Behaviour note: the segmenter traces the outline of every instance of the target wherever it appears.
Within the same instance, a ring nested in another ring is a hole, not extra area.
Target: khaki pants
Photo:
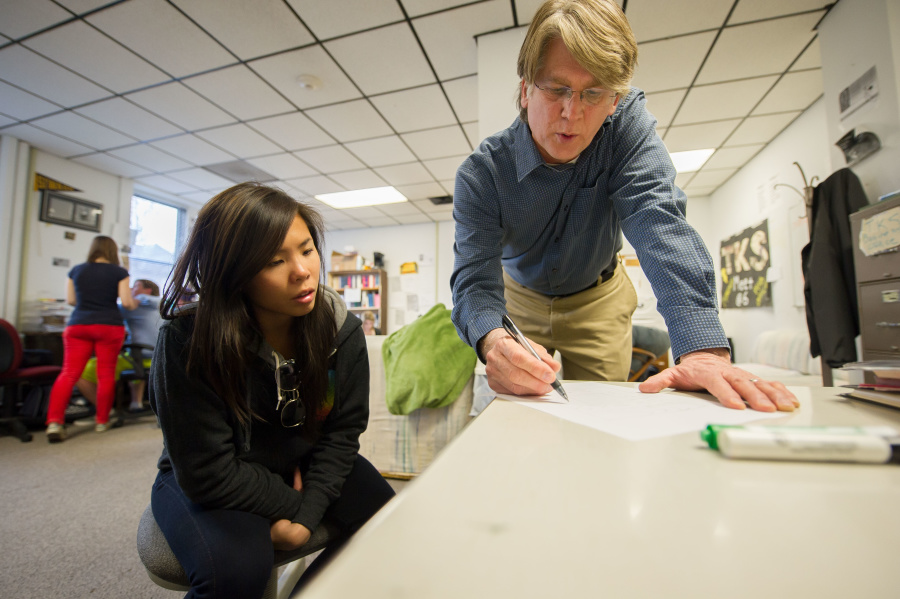
[[[562,357],[563,377],[569,380],[627,381],[632,353],[632,332],[631,317],[637,305],[637,295],[622,266],[617,266],[612,277],[590,289],[565,297],[547,296],[522,286],[513,280],[504,272],[505,297],[509,315],[527,337],[545,347],[551,355],[558,349]]]

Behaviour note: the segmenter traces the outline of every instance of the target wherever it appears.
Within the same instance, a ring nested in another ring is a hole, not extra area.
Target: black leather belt
[[[559,298],[568,297],[588,290],[596,287],[600,284],[604,283],[611,279],[615,272],[615,264],[611,270],[605,271],[600,275],[599,279],[594,281],[593,283],[581,290],[568,294],[564,294],[553,296]]]

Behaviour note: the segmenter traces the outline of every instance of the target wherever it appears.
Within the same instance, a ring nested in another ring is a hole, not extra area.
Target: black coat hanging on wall
[[[834,173],[814,189],[810,242],[802,250],[801,255],[807,323],[810,336],[810,351],[813,358],[822,355],[829,367],[836,368],[857,360],[855,338],[859,333],[858,303],[853,255],[853,240],[851,236],[849,215],[869,204],[859,178],[849,169],[845,168]]]

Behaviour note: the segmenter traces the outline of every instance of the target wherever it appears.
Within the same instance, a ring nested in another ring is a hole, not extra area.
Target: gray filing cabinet
[[[900,197],[872,204],[850,216],[854,251],[854,259],[859,302],[862,360],[900,359],[900,252],[898,247],[868,256],[860,250],[860,231],[865,221],[880,215],[882,219],[890,217],[894,224],[900,219]],[[893,210],[889,215],[884,213]]]

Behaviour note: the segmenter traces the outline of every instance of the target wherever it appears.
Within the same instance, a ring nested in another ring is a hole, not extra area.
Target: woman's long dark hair
[[[253,415],[246,393],[246,374],[254,339],[262,334],[245,294],[246,285],[269,263],[280,248],[295,217],[299,216],[307,225],[320,258],[320,273],[325,271],[322,255],[324,225],[321,216],[312,208],[296,201],[280,190],[255,183],[241,183],[226,190],[211,199],[200,211],[186,247],[175,265],[161,301],[160,312],[166,320],[178,317],[178,300],[185,294],[199,293],[194,326],[188,345],[187,372],[192,375],[200,375],[224,401],[242,423],[247,423]],[[336,335],[333,308],[325,300],[320,284],[313,311],[294,320],[299,348],[297,361],[302,377],[301,396],[307,408],[306,428],[309,433],[318,429],[315,415],[325,400],[328,384],[328,361]]]

